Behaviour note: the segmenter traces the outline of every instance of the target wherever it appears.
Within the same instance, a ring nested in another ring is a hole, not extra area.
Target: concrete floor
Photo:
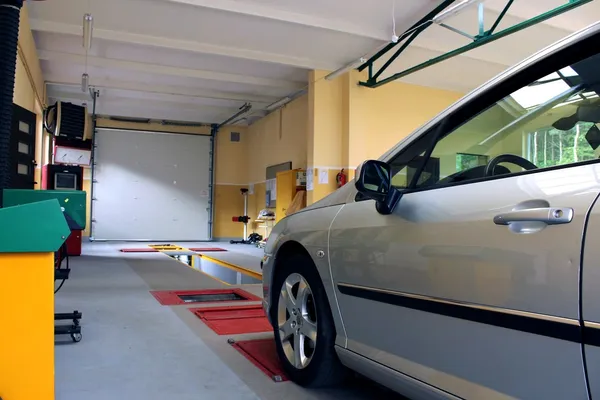
[[[272,333],[237,336],[218,336],[187,310],[187,305],[169,307],[160,305],[148,291],[157,290],[218,288],[224,285],[162,254],[127,254],[117,251],[122,247],[144,247],[144,243],[128,244],[85,243],[83,256],[71,259],[71,277],[56,296],[56,312],[69,312],[76,309],[83,312],[82,327],[83,341],[71,344],[70,337],[56,336],[56,400],[154,399],[193,400],[204,399],[323,399],[393,399],[399,397],[367,380],[359,379],[342,387],[323,390],[307,390],[290,382],[276,383],[255,367],[226,342],[228,338],[241,339],[272,337]],[[255,265],[254,269],[260,270],[259,262],[262,251],[251,246],[236,247],[219,242],[218,246],[231,250],[225,253],[209,253],[214,257],[230,262],[244,260],[245,266]],[[244,285],[244,289],[260,296],[262,288],[258,285]],[[185,247],[193,247],[189,243],[181,244]]]

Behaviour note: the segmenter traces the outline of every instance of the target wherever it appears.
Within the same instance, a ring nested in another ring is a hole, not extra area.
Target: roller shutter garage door
[[[209,239],[210,201],[210,137],[201,135],[169,134],[154,132],[98,129],[96,135],[95,161],[92,208],[92,240],[199,241]]]

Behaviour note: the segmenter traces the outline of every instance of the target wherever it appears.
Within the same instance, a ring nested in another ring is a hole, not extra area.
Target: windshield
[[[600,56],[597,55],[543,77],[516,91],[497,102],[442,138],[436,145],[429,161],[419,179],[418,186],[426,186],[439,182],[450,183],[462,180],[483,177],[484,168],[490,160],[499,155],[512,154],[528,160],[538,168],[543,168],[596,159],[600,156],[600,107]],[[391,162],[394,173],[393,184],[398,187],[407,187],[420,163],[418,157],[410,162]],[[518,165],[506,164],[503,172],[517,172],[523,170]]]

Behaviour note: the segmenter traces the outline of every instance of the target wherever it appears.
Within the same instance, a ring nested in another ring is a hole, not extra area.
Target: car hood
[[[356,192],[354,179],[343,186],[327,196],[320,200],[301,210],[299,212],[308,211],[314,209],[333,206],[336,205],[345,204]]]

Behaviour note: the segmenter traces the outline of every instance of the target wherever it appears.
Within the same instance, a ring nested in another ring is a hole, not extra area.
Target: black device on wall
[[[87,116],[88,114],[86,106],[80,106],[66,102],[57,101],[54,105],[48,107],[44,116],[44,125],[46,130],[56,136],[82,140],[87,129],[88,120]]]
[[[59,165],[47,165],[43,167],[42,174],[42,188],[48,190],[77,190],[79,191],[83,190],[83,167],[79,166]]]

